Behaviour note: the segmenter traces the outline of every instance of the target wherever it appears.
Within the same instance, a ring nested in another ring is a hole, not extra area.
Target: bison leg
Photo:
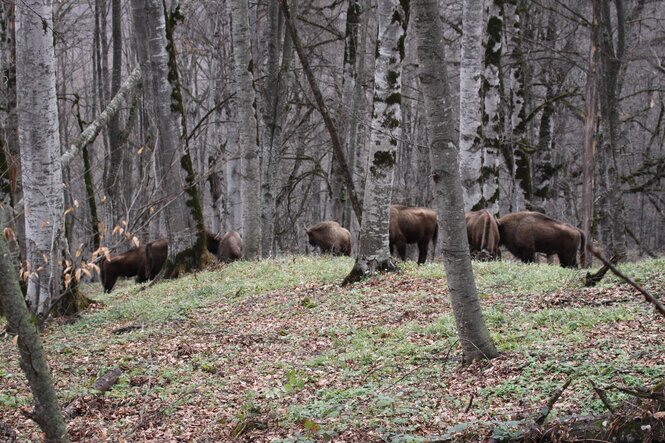
[[[418,243],[419,254],[418,261],[418,265],[423,264],[426,262],[428,251],[428,245],[429,241],[425,242],[422,242]]]
[[[563,254],[559,253],[558,255],[561,266],[565,268],[577,268],[577,266],[576,253],[571,256],[570,254]]]

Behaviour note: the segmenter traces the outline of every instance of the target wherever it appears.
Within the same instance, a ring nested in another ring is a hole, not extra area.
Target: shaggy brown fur
[[[209,231],[206,231],[206,237],[207,249],[211,254],[216,255],[218,251],[220,240],[219,234],[215,234]]]
[[[433,250],[432,255],[434,255],[438,233],[438,222],[436,212],[428,208],[414,207],[407,207],[400,205],[390,205],[390,212],[389,237],[389,244],[391,255],[395,246],[399,255],[402,260],[406,260],[406,244],[410,244],[417,243],[419,251],[418,265],[425,263],[427,256],[429,242],[433,242]]]
[[[217,251],[217,256],[220,261],[227,263],[229,263],[233,261],[242,259],[243,255],[243,242],[239,233],[235,231],[228,231],[222,238],[219,243],[219,247]]]
[[[161,269],[166,261],[168,253],[168,241],[163,239],[148,243],[145,248],[146,260],[145,272],[143,281],[150,279],[154,279]],[[137,277],[137,282],[142,282]]]
[[[494,216],[486,210],[465,212],[465,218],[469,245],[471,256],[480,260],[493,260],[497,258],[499,249],[499,235],[498,224]]]
[[[335,221],[323,221],[309,228],[307,232],[310,245],[320,248],[322,253],[330,253],[334,255],[342,255],[351,256],[352,241],[350,232]]]
[[[581,258],[583,262],[586,249],[586,239],[584,233],[577,228],[537,212],[522,211],[505,215],[498,220],[500,239],[500,244],[505,245],[510,252],[524,262],[536,262],[535,253],[540,252],[549,255],[558,254],[561,267],[577,267],[577,251],[581,250]]]
[[[103,258],[100,264],[100,277],[105,293],[110,293],[119,276],[130,277],[141,275],[145,275],[145,247],[134,248],[122,254],[112,257],[109,259]]]

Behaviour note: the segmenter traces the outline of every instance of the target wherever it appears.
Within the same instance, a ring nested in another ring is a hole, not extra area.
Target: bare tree
[[[53,44],[51,3],[34,0],[26,3],[17,12],[17,103],[22,177],[25,214],[26,269],[28,273],[27,300],[32,311],[43,318],[49,312],[52,300],[60,293],[62,279],[61,257],[64,222],[64,208],[60,154],[59,126],[55,82],[55,56]]]
[[[443,241],[444,266],[459,337],[466,363],[481,358],[495,358],[498,354],[491,340],[483,318],[472,269],[467,237],[458,157],[451,108],[451,101],[445,64],[445,53],[442,39],[443,35],[437,0],[415,0],[412,4],[419,62],[419,78],[422,86],[430,145],[434,199],[437,207]]]
[[[244,253],[246,258],[251,259],[259,258],[261,254],[261,208],[260,165],[257,126],[257,120],[255,112],[255,95],[249,25],[248,0],[230,0],[227,4],[232,21],[234,48],[234,67],[236,90],[236,98],[240,139],[241,161],[241,187],[243,199],[243,236],[245,248]]]
[[[379,24],[379,40],[376,57],[374,100],[374,108],[371,125],[370,160],[365,188],[362,220],[357,257],[354,267],[346,278],[345,283],[356,281],[380,270],[394,270],[395,266],[390,256],[389,245],[389,208],[392,196],[397,143],[401,136],[401,64],[403,57],[403,39],[406,32],[408,13],[397,0],[380,1],[378,12]]]

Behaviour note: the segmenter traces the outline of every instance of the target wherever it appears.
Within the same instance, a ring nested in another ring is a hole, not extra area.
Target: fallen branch
[[[549,400],[547,404],[541,409],[539,414],[534,420],[535,424],[542,425],[556,403],[563,393],[568,387],[572,381],[572,378],[568,378],[562,387],[556,390]]]
[[[93,383],[92,388],[97,391],[93,397],[99,397],[109,390],[118,380],[123,371],[119,367],[115,367],[107,372]],[[67,403],[69,404],[64,408],[63,415],[70,420],[78,415],[81,403],[85,401],[83,397],[79,397]]]
[[[646,300],[654,305],[656,309],[661,315],[665,317],[665,306],[648,292],[638,284],[629,277],[622,273],[600,253],[594,248],[589,248],[594,255],[602,262],[616,275],[621,278],[643,294]]]
[[[599,282],[600,282],[605,275],[610,269],[607,265],[602,266],[596,273],[592,274],[588,272],[586,273],[585,282],[585,287],[591,287],[595,286]],[[621,258],[619,255],[615,255],[610,259],[610,263],[616,265]]]
[[[613,407],[606,394],[604,389],[598,387],[591,379],[591,383],[594,390],[602,402],[605,406],[610,412],[614,413],[616,409]]]

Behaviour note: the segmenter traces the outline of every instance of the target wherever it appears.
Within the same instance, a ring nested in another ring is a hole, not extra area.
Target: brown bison
[[[219,260],[228,263],[237,260],[242,259],[243,255],[243,242],[239,233],[235,231],[228,231],[219,242],[219,246],[217,250],[217,256]]]
[[[535,252],[540,252],[549,255],[558,255],[561,266],[566,267],[577,267],[577,251],[581,251],[581,258],[583,262],[586,249],[586,238],[583,232],[577,228],[537,212],[522,211],[505,215],[498,220],[498,225],[500,237],[500,244],[505,245],[510,252],[524,262],[536,262]]]
[[[209,231],[206,231],[206,237],[207,249],[211,254],[216,255],[218,251],[220,240],[219,234],[215,234]]]
[[[324,221],[318,223],[307,230],[309,244],[315,247],[319,247],[322,253],[330,253],[334,255],[343,255],[350,256],[352,243],[350,232],[335,221]]]
[[[154,279],[160,271],[166,261],[168,253],[168,241],[163,239],[148,243],[145,247],[146,264],[145,269],[144,279],[141,281],[137,278],[137,282],[145,281],[149,279]]]
[[[389,234],[389,247],[392,255],[395,246],[399,255],[402,260],[406,260],[406,244],[410,244],[417,243],[419,252],[418,264],[425,263],[427,256],[429,242],[433,242],[433,255],[434,255],[438,233],[438,222],[436,212],[428,208],[414,207],[407,207],[400,205],[390,205],[390,211]]]
[[[124,253],[110,258],[110,259],[103,258],[100,265],[100,277],[105,293],[110,293],[116,282],[119,277],[136,277],[136,283],[142,283],[149,279],[154,278],[161,269],[166,259],[168,244],[167,240],[157,240],[147,245],[131,249]]]
[[[499,251],[499,233],[498,224],[494,216],[486,210],[465,212],[466,227],[471,257],[483,260],[493,260],[497,258]]]

